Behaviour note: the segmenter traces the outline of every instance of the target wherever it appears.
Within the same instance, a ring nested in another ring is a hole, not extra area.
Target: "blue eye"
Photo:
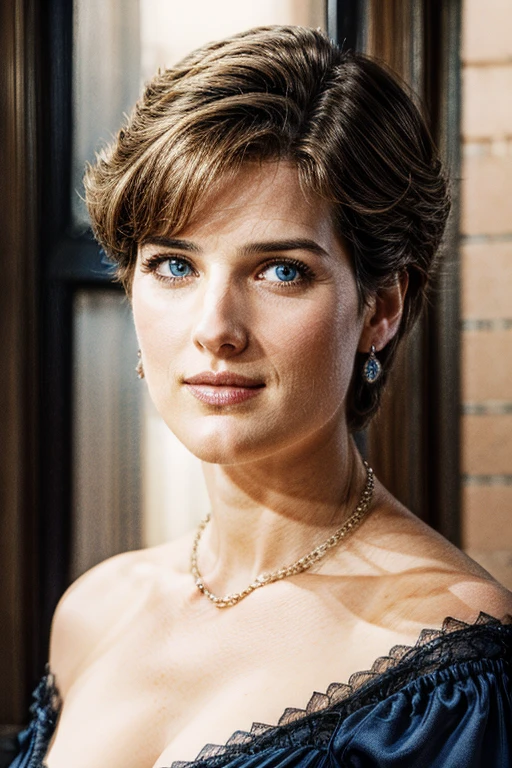
[[[168,260],[169,268],[170,272],[172,276],[177,278],[189,276],[192,272],[191,266],[185,261],[177,258],[173,258]]]
[[[276,276],[269,279],[274,282],[290,282],[296,280],[300,275],[299,269],[292,264],[286,263],[272,265],[268,268],[268,272],[272,273]]]

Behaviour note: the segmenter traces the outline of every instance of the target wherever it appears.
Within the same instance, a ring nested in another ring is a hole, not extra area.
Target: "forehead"
[[[330,206],[317,196],[302,189],[297,168],[291,162],[246,163],[236,172],[221,177],[210,191],[204,196],[187,223],[180,231],[173,234],[181,238],[190,239],[216,236],[220,234],[248,237],[255,233],[273,235],[287,233],[323,239],[326,245],[335,235]]]

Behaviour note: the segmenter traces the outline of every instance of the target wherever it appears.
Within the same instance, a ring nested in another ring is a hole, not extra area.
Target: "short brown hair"
[[[361,303],[406,270],[410,279],[398,336],[379,354],[385,373],[373,386],[362,382],[361,359],[357,359],[346,417],[352,430],[361,429],[376,410],[397,343],[419,315],[449,210],[449,197],[440,161],[422,116],[407,93],[385,68],[364,55],[341,51],[322,31],[299,27],[263,27],[197,49],[174,68],[158,73],[146,88],[126,126],[119,133],[115,142],[98,156],[97,163],[86,170],[86,199],[95,236],[117,267],[118,276],[130,293],[138,244],[151,235],[176,232],[183,228],[206,191],[227,172],[236,172],[244,162],[284,159],[295,163],[303,189],[331,202],[335,227],[351,254]]]

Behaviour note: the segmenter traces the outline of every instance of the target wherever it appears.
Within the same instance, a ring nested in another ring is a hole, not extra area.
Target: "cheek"
[[[300,309],[289,314],[281,313],[278,323],[269,323],[265,333],[264,346],[274,362],[278,374],[296,391],[302,391],[305,398],[318,398],[334,392],[337,398],[349,385],[361,329],[357,308],[357,298],[342,296],[326,290],[319,301],[304,302]]]
[[[156,336],[160,339],[162,333],[167,336],[172,325],[169,321],[169,315],[173,307],[165,299],[164,292],[156,290],[142,278],[138,280],[135,279],[133,288],[132,301],[133,315],[138,338],[142,345]]]
[[[134,322],[139,345],[143,352],[146,376],[150,385],[151,373],[168,368],[170,361],[172,361],[177,348],[182,342],[187,333],[183,320],[183,312],[178,312],[163,293],[155,290],[141,281],[141,283],[134,282],[132,303]]]

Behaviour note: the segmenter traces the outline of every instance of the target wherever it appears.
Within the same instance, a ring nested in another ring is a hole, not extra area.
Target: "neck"
[[[289,564],[312,551],[337,530],[354,511],[366,483],[366,471],[349,434],[331,433],[319,443],[299,445],[282,455],[240,465],[203,465],[211,504],[211,520],[201,539],[198,554],[198,563],[205,582],[212,591],[220,595],[241,590],[262,573],[269,573]]]

